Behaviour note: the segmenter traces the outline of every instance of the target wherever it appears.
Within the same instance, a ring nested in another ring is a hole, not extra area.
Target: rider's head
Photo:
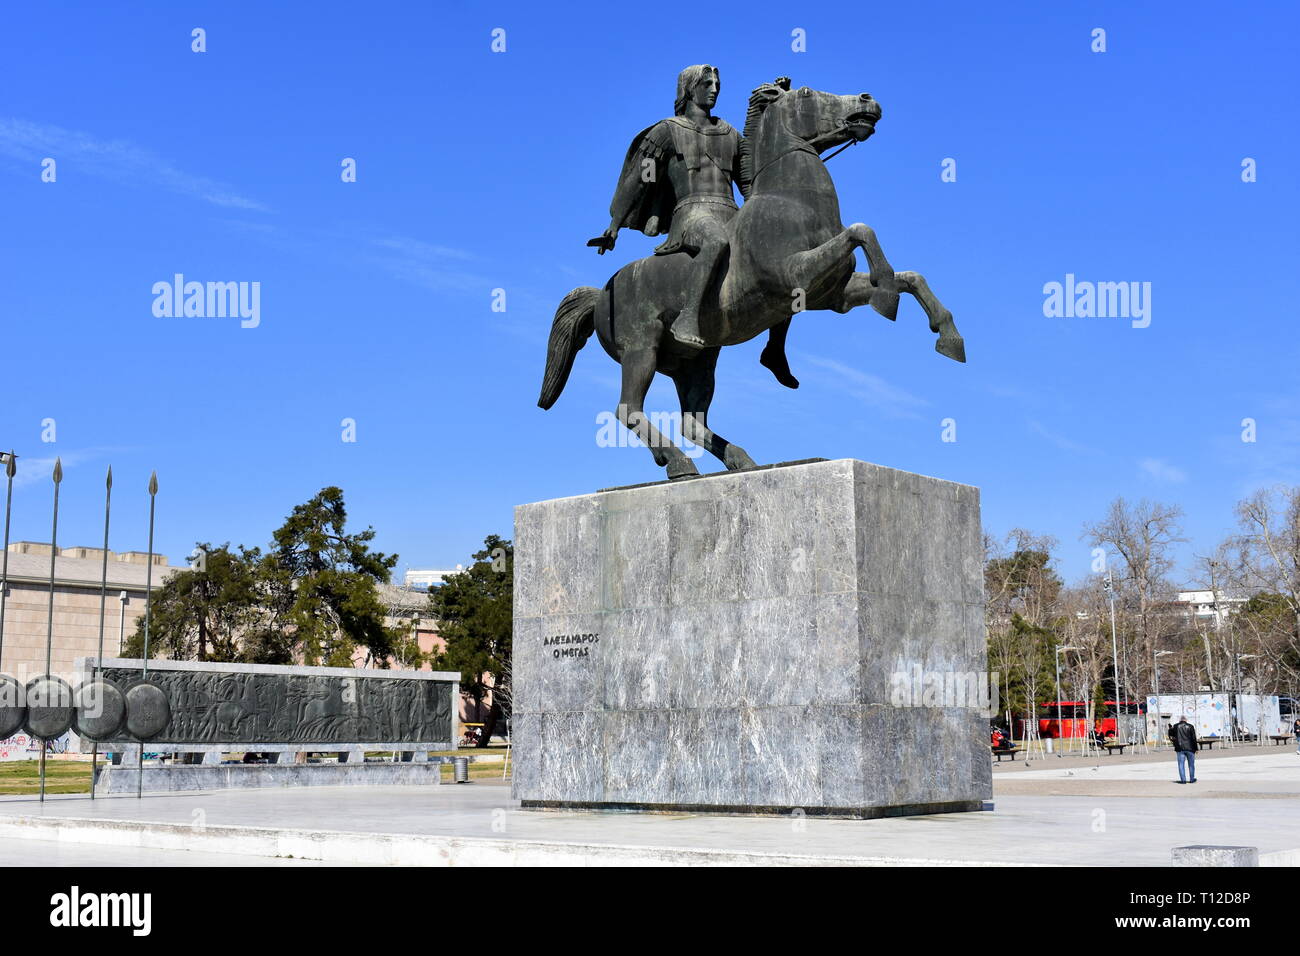
[[[679,75],[677,86],[677,94],[674,106],[674,115],[682,115],[685,111],[687,103],[694,101],[701,108],[708,111],[715,105],[720,86],[720,80],[717,68],[706,64],[687,66]]]

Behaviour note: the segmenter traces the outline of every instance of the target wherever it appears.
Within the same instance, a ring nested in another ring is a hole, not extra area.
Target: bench
[[[991,748],[991,752],[993,756],[997,757],[999,763],[1004,756],[1010,756],[1013,762],[1016,754],[1020,752],[1022,748],[1015,747],[1008,749]]]
[[[1282,734],[1280,735],[1269,735],[1269,739],[1273,741],[1275,745],[1279,745],[1287,743],[1291,738],[1292,734]]]
[[[1214,745],[1222,740],[1222,738],[1201,738],[1197,740],[1199,746],[1208,750],[1212,750]]]
[[[1119,751],[1121,755],[1126,747],[1132,745],[1127,743],[1107,743],[1103,746],[1108,755],[1115,750]]]

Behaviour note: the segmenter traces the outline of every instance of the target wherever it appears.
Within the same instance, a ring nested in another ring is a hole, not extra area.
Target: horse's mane
[[[760,120],[767,107],[785,91],[782,87],[774,83],[765,83],[756,88],[752,93],[749,102],[741,145],[741,180],[748,184],[752,183],[755,171],[753,155],[754,151],[753,141],[757,133]]]

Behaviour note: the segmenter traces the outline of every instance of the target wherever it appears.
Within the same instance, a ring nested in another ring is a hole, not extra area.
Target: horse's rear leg
[[[714,391],[715,369],[720,349],[715,348],[706,351],[693,361],[683,366],[673,377],[681,403],[683,436],[720,459],[730,471],[758,467],[743,448],[727,441],[710,430],[707,425],[707,417]]]
[[[698,470],[688,457],[649,422],[644,413],[643,402],[656,372],[657,354],[653,347],[626,350],[621,358],[622,372],[622,389],[617,414],[618,419],[650,449],[656,463],[667,468],[667,477],[671,479],[698,474]]]

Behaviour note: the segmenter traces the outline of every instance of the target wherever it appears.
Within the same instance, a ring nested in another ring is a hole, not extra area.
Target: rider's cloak
[[[679,199],[667,172],[668,160],[675,158],[686,163],[689,169],[697,169],[707,162],[717,165],[745,194],[748,188],[741,175],[741,138],[739,133],[721,118],[709,127],[701,129],[684,117],[675,116],[661,121],[637,134],[628,149],[610,209],[611,219],[622,228],[632,228],[651,236],[670,232],[675,208]]]

